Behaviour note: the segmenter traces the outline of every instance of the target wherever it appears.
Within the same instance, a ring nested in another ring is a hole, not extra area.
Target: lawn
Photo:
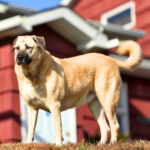
[[[0,145],[0,150],[73,150],[71,149],[76,150],[150,150],[150,143],[149,141],[137,140],[135,141],[129,141],[125,142],[121,141],[115,144],[111,145],[109,144],[103,145],[97,146],[99,145],[89,143],[85,143],[84,141],[80,143],[76,144],[71,144],[63,145],[62,147],[56,146],[53,144],[46,143],[42,143],[24,144],[20,143],[10,144],[5,144],[5,143]]]

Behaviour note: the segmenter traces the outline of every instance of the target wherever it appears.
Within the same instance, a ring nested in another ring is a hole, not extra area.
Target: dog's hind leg
[[[101,140],[99,144],[105,144],[107,142],[108,136],[110,132],[110,130],[105,119],[104,110],[101,105],[97,97],[96,98],[96,94],[92,101],[91,100],[89,104],[88,102],[88,106],[93,116],[97,121],[100,127],[101,133]]]
[[[116,142],[117,142],[117,138],[119,129],[119,126],[116,115],[116,111],[118,104],[120,95],[121,87],[121,81],[118,77],[117,79],[115,78],[111,78],[109,81],[109,79],[104,81],[103,79],[103,84],[101,86],[101,90],[102,91],[98,92],[98,87],[96,88],[96,92],[102,106],[103,107],[109,121],[111,130],[111,139],[110,143],[112,144]]]
[[[114,109],[111,107],[112,108],[106,107],[105,106],[105,111],[110,124],[111,132],[111,139],[110,144],[113,144],[117,142],[117,138],[119,129],[119,125],[117,119],[116,114],[115,110],[116,112],[116,109]]]

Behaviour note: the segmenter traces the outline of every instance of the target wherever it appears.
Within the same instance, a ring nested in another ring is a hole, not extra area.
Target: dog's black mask
[[[25,64],[30,64],[32,60],[28,55],[29,54],[19,53],[18,54],[16,58],[16,61],[18,65]]]

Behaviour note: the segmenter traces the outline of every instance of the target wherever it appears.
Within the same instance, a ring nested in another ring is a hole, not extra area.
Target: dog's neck
[[[31,79],[35,78],[39,78],[40,80],[40,75],[39,74],[41,69],[41,65],[40,65],[37,72],[34,76],[30,76],[24,75],[28,78]]]
[[[42,66],[42,61],[44,60],[41,60],[37,62],[32,61],[31,63],[27,65],[25,64],[21,65],[21,68],[23,73],[25,77],[33,79],[31,78],[39,78],[40,71]]]

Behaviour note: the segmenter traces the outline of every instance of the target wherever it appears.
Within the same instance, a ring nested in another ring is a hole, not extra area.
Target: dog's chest
[[[42,87],[38,86],[40,85],[32,86],[32,84],[24,83],[22,88],[23,92],[22,90],[23,94],[24,95],[28,98],[26,99],[40,99],[42,91]]]
[[[45,90],[46,91],[44,87],[39,85],[33,86],[30,84],[26,83],[25,82],[21,88],[22,88],[21,92],[22,91],[21,93],[23,97],[27,104],[32,105],[34,107],[39,108],[44,110],[49,111],[49,110],[46,105],[45,100],[46,96],[45,92],[46,94]]]

